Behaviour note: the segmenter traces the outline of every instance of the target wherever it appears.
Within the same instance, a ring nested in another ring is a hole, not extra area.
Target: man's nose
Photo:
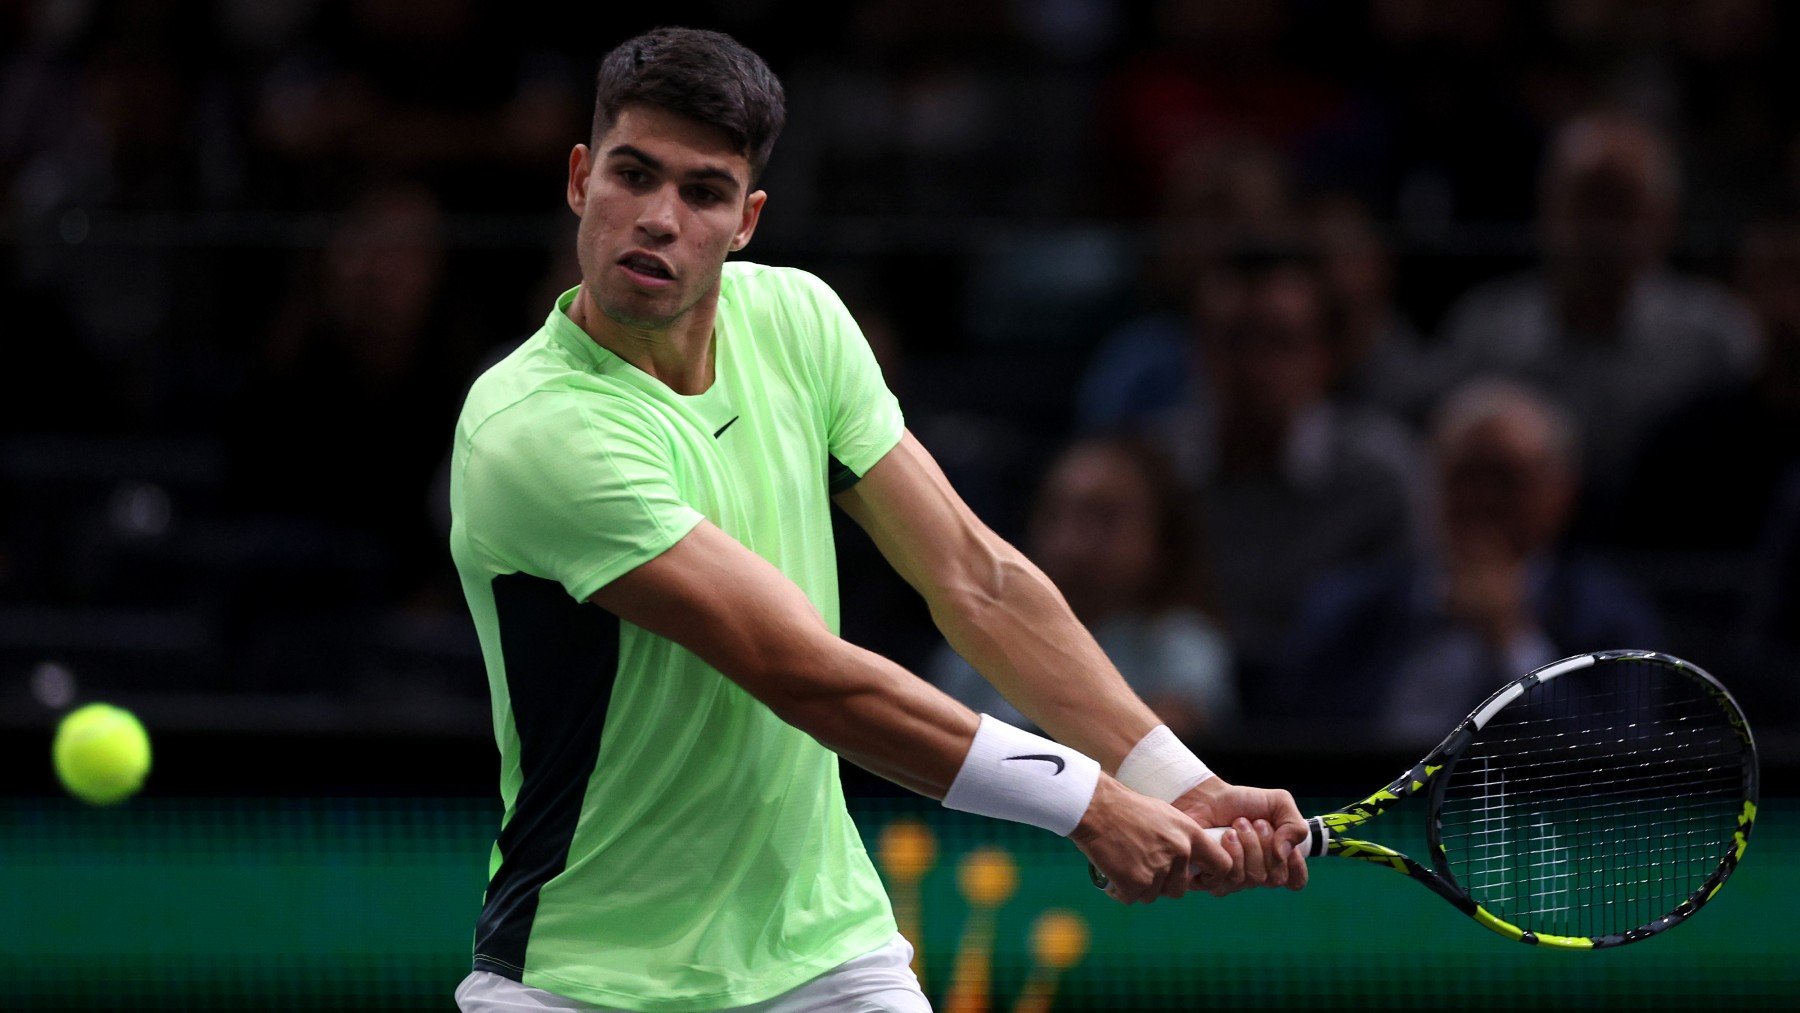
[[[677,230],[677,207],[678,197],[673,187],[659,187],[645,197],[640,206],[637,226],[653,238],[666,239],[673,237]]]

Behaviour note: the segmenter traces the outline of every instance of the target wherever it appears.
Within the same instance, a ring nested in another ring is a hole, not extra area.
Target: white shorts
[[[910,966],[914,947],[897,933],[885,945],[837,966],[781,995],[751,1005],[729,1008],[736,1013],[931,1013],[930,1007]],[[618,1008],[592,1005],[519,983],[491,972],[476,970],[463,980],[454,994],[460,1013],[629,1013]]]

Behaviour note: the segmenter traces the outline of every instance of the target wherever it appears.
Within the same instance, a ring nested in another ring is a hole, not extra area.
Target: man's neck
[[[703,299],[666,328],[641,328],[622,323],[608,316],[593,303],[584,284],[568,308],[568,317],[596,342],[643,372],[657,379],[677,393],[690,396],[703,393],[711,387],[714,377],[714,351],[713,328],[717,304],[716,292]]]

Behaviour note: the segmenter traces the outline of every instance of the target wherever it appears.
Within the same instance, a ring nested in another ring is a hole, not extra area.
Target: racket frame
[[[1526,944],[1565,949],[1595,949],[1613,947],[1647,938],[1680,923],[1712,899],[1743,857],[1755,821],[1758,797],[1758,765],[1753,736],[1734,698],[1716,679],[1696,665],[1664,653],[1636,650],[1612,650],[1574,656],[1541,667],[1507,684],[1484,701],[1421,761],[1379,791],[1338,810],[1309,819],[1309,839],[1303,846],[1307,857],[1334,856],[1384,865],[1421,883],[1491,931]],[[1440,812],[1448,775],[1479,732],[1496,714],[1541,683],[1594,665],[1626,661],[1650,662],[1680,670],[1696,680],[1720,706],[1744,747],[1743,802],[1731,845],[1721,856],[1720,864],[1691,896],[1661,917],[1625,932],[1594,937],[1556,935],[1523,929],[1489,912],[1455,880],[1441,836]],[[1404,799],[1423,793],[1428,799],[1427,838],[1433,869],[1389,847],[1347,835]]]

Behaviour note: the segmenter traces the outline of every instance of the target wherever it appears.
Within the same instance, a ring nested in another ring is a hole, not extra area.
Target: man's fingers
[[[1304,847],[1310,836],[1310,827],[1305,821],[1295,822],[1283,822],[1273,819],[1275,837],[1284,851],[1289,848],[1297,850]]]
[[[1288,869],[1287,887],[1292,890],[1300,890],[1306,886],[1309,874],[1305,857],[1297,847],[1289,854],[1287,863]]]
[[[1185,878],[1186,861],[1183,857],[1180,861],[1174,861],[1157,870],[1150,885],[1140,898],[1146,904],[1154,903],[1159,896],[1171,896],[1170,889],[1179,889],[1182,884],[1175,882]]]
[[[1292,828],[1297,827],[1303,836],[1306,831],[1305,822],[1290,792],[1279,789],[1272,791],[1273,803],[1270,822],[1285,831],[1292,832]]]
[[[1123,904],[1128,905],[1135,903],[1142,893],[1142,889],[1128,886],[1118,878],[1112,878],[1105,892],[1115,900]]]
[[[1157,894],[1172,899],[1178,899],[1186,894],[1192,887],[1201,858],[1200,851],[1206,844],[1207,835],[1189,820],[1183,822],[1191,831],[1187,836],[1186,848],[1172,855],[1170,864],[1159,877]],[[1154,902],[1155,895],[1146,898],[1146,902]]]
[[[1235,827],[1228,828],[1218,841],[1231,861],[1227,869],[1216,871],[1216,877],[1219,886],[1226,888],[1226,893],[1240,885],[1244,879],[1245,844],[1239,831]]]
[[[1215,897],[1223,897],[1236,892],[1242,888],[1225,880],[1215,878],[1205,882],[1204,887],[1208,893]]]
[[[1210,792],[1199,792],[1185,804],[1184,811],[1202,823],[1225,827],[1226,836],[1195,846],[1195,860],[1199,870],[1192,886],[1219,897],[1252,886],[1275,886],[1298,890],[1309,882],[1305,850],[1311,830],[1289,791],[1225,785]]]
[[[1152,885],[1152,880],[1142,869],[1124,868],[1117,868],[1110,872],[1102,871],[1105,876],[1107,884],[1104,890],[1106,895],[1123,904],[1130,905],[1143,898],[1146,888]]]
[[[1266,882],[1268,877],[1264,852],[1264,842],[1256,826],[1249,820],[1241,817],[1233,823],[1242,844],[1243,857],[1241,882],[1245,885],[1260,885]]]
[[[1184,857],[1169,869],[1160,885],[1160,896],[1172,899],[1179,899],[1187,893],[1191,883],[1188,861]]]
[[[1227,880],[1240,873],[1242,854],[1241,844],[1236,841],[1236,831],[1229,827],[1206,830],[1193,840],[1191,860],[1192,876],[1195,880],[1204,879],[1208,881]]]
[[[1273,826],[1266,820],[1257,820],[1255,825],[1262,844],[1266,873],[1266,886],[1277,887],[1286,885],[1288,874],[1286,855],[1275,835]]]

